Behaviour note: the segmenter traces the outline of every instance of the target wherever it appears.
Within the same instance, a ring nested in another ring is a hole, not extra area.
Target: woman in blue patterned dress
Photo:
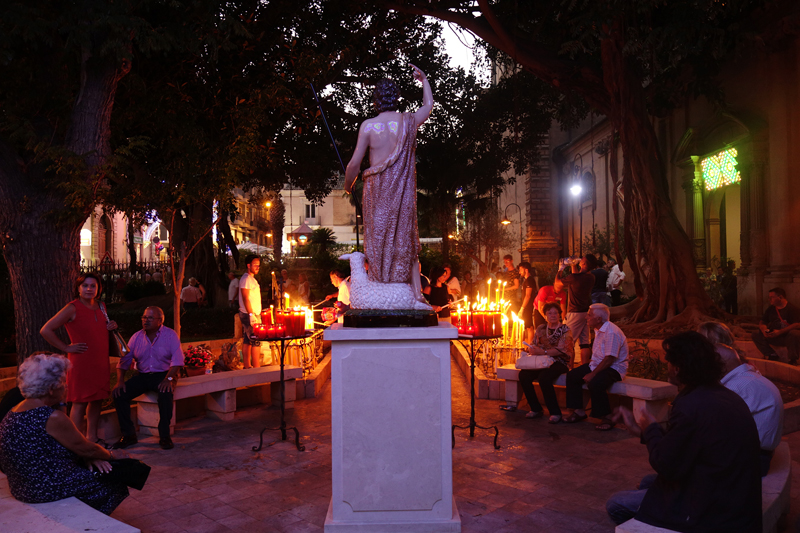
[[[0,468],[6,474],[12,495],[18,500],[28,503],[42,503],[55,501],[73,496],[105,514],[110,514],[129,494],[125,485],[100,478],[98,474],[110,472],[112,466],[106,461],[129,456],[122,450],[110,451],[85,439],[66,414],[52,407],[63,401],[66,393],[66,375],[71,363],[64,357],[54,354],[37,353],[29,357],[19,368],[18,385],[25,400],[13,408],[0,423]]]

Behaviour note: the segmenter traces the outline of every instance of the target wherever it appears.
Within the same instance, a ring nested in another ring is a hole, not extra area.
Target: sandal
[[[570,424],[579,422],[587,419],[589,416],[585,414],[581,416],[573,412],[570,416],[563,420],[566,423]]]
[[[613,421],[607,418],[602,418],[601,423],[596,426],[595,429],[599,431],[608,431],[614,428],[615,424]]]
[[[550,424],[557,424],[562,422],[563,420],[561,415],[551,415],[548,422]]]
[[[507,411],[509,412],[513,412],[517,410],[518,409],[514,406],[503,404],[499,406],[501,410]]]
[[[534,411],[530,411],[524,416],[529,419],[534,419],[541,418],[543,415],[543,411],[536,412]]]

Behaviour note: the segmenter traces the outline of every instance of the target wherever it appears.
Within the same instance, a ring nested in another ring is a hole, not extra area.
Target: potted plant
[[[188,376],[194,376],[206,373],[206,368],[210,369],[213,364],[213,356],[211,352],[205,344],[200,344],[196,346],[190,345],[184,352],[184,366]]]

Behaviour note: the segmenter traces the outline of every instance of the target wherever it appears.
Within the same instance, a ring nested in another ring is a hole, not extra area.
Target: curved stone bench
[[[667,420],[669,403],[677,394],[677,387],[666,382],[632,377],[626,377],[622,381],[614,383],[607,391],[612,394],[633,398],[633,409],[635,413],[644,410],[648,411],[657,421],[662,422]],[[506,380],[505,387],[505,397],[507,405],[516,407],[522,397],[522,390],[518,380],[519,370],[512,364],[497,368],[497,378]],[[554,385],[564,387],[566,386],[566,374],[562,374],[555,380]],[[586,384],[582,388],[587,389]]]
[[[767,476],[762,478],[762,532],[767,533],[778,533],[781,520],[788,515],[790,504],[791,470],[791,458],[788,443],[783,441],[775,451]],[[668,533],[674,531],[639,522],[635,518],[616,527],[615,533]]]
[[[140,530],[108,516],[73,497],[53,502],[37,504],[30,504],[18,501],[11,495],[6,476],[0,472],[0,530],[4,533],[27,533],[36,532],[59,533],[83,533],[89,531],[97,533],[140,533]]]

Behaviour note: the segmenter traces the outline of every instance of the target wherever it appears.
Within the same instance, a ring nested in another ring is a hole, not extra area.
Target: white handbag
[[[533,370],[549,368],[554,362],[553,357],[544,355],[528,355],[526,356],[522,356],[517,359],[515,366],[518,369],[528,369]]]

